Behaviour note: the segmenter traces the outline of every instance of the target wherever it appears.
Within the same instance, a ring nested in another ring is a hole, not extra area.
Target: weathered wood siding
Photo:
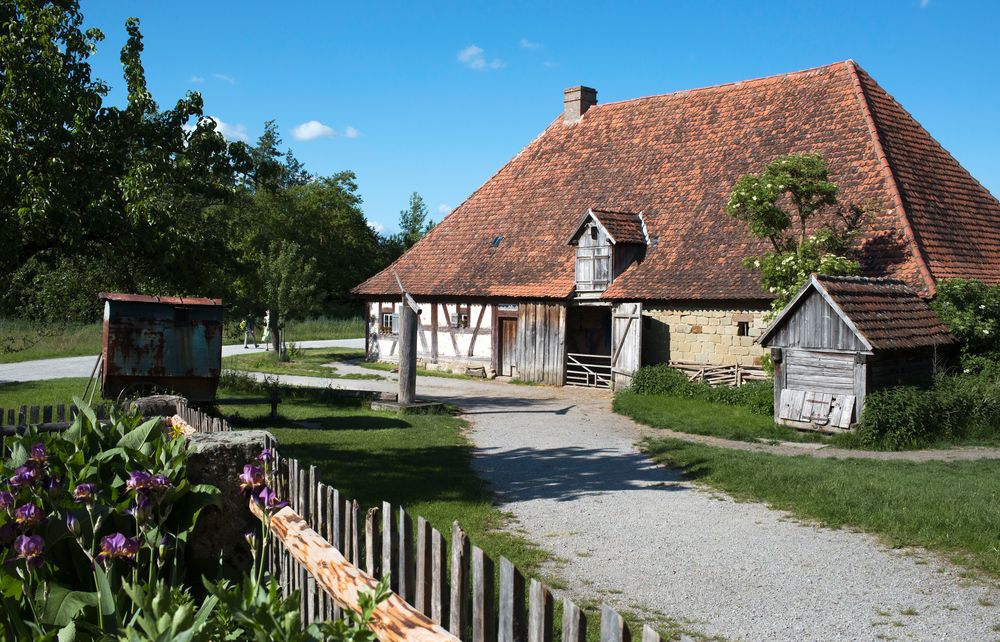
[[[616,390],[629,385],[634,372],[642,366],[642,303],[622,303],[615,306],[612,311],[612,357],[611,361],[613,386]]]
[[[799,304],[798,308],[789,316],[784,324],[768,341],[768,346],[802,348],[816,348],[826,350],[863,351],[867,348],[858,336],[820,294],[813,290]]]
[[[930,383],[935,369],[935,355],[933,347],[912,350],[901,350],[878,353],[869,359],[869,375],[868,390],[872,391],[900,385],[926,385]]]
[[[536,302],[520,302],[518,310],[517,343],[517,378],[527,381],[539,382],[554,385],[562,385],[564,380],[566,353],[565,345],[566,305]]]
[[[812,391],[834,394],[855,394],[854,381],[855,355],[850,354],[795,350],[790,349],[785,351],[785,387],[789,389]]]

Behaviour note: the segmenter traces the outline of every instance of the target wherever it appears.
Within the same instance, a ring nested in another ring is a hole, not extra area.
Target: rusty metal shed
[[[102,356],[102,393],[105,398],[116,398],[123,392],[161,389],[182,395],[193,401],[210,401],[215,398],[221,367],[223,308],[220,299],[151,296],[114,293],[101,293],[98,298],[104,302]]]

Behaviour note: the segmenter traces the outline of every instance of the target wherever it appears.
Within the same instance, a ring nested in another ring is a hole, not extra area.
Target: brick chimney
[[[570,124],[578,122],[589,108],[597,104],[597,90],[592,88],[583,86],[576,86],[564,90],[564,124]]]

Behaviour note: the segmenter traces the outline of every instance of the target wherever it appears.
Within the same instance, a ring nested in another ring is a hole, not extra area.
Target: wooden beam
[[[486,309],[486,305],[480,306],[480,311],[471,339],[467,356],[470,357],[474,356],[475,343],[479,333]]]
[[[272,532],[296,560],[305,567],[323,589],[342,606],[359,613],[359,594],[363,592],[373,593],[378,583],[375,579],[350,562],[328,542],[308,526],[305,520],[289,507],[284,507],[269,518]],[[412,607],[396,594],[392,594],[388,599],[377,606],[373,614],[369,626],[381,642],[459,642],[459,638],[453,635]],[[250,509],[258,517],[263,517],[260,509],[255,502],[250,501]]]

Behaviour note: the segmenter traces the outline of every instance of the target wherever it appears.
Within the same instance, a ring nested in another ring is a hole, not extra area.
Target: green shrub
[[[964,360],[968,357],[975,357],[979,356],[994,360],[1000,360],[1000,285],[989,285],[976,280],[955,278],[938,281],[935,299],[930,304],[958,339]]]
[[[931,388],[900,387],[877,391],[867,396],[861,422],[857,431],[857,438],[864,447],[894,450],[921,447],[936,443],[995,438],[1000,436],[1000,369],[992,366],[977,373],[937,377]]]
[[[745,407],[755,413],[768,416],[773,415],[773,383],[769,381],[748,383],[738,388],[723,386],[712,386],[702,382],[691,382],[683,372],[662,364],[642,368],[634,374],[630,390],[634,393],[642,395],[662,395],[697,399],[729,405]]]

